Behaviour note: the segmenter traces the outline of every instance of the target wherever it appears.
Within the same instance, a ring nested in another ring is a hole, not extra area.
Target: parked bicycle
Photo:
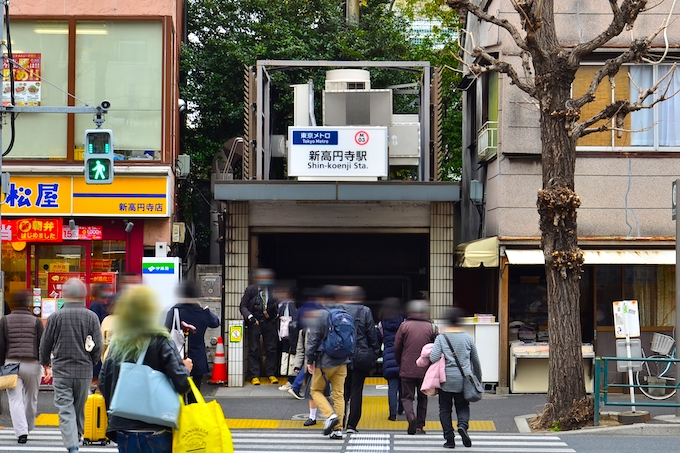
[[[641,369],[636,372],[636,382],[641,392],[648,397],[652,399],[659,400],[670,398],[675,394],[680,383],[677,379],[677,365],[675,362],[655,361],[648,361],[646,360],[641,362]],[[651,351],[655,354],[648,356],[645,355],[644,349],[642,349],[642,357],[652,359],[675,359],[676,348],[674,338],[668,335],[655,332],[651,344]]]

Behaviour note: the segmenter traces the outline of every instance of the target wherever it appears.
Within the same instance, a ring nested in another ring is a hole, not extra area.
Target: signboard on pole
[[[626,300],[613,302],[613,307],[615,330],[615,338],[640,337],[640,328],[638,304],[637,300]]]
[[[385,177],[388,173],[388,163],[387,128],[358,126],[348,127],[289,127],[288,140],[288,175],[292,176],[329,178],[336,177],[342,178],[353,177]]]

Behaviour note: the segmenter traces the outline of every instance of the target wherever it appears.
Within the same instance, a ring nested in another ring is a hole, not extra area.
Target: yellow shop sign
[[[168,178],[138,177],[117,177],[111,185],[87,185],[82,177],[56,176],[12,176],[9,191],[5,197],[5,202],[0,209],[3,215],[38,215],[55,216],[53,215],[144,217],[168,217],[170,195]]]

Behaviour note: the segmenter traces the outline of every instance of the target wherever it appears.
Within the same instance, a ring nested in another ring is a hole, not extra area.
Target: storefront
[[[481,305],[484,309],[497,316],[500,322],[499,374],[499,386],[522,392],[544,392],[546,379],[538,379],[536,385],[512,381],[519,378],[522,366],[536,367],[539,360],[547,361],[549,344],[546,279],[542,250],[498,238],[491,238],[459,245],[457,249],[456,288],[456,303]],[[589,248],[583,243],[584,264],[580,282],[580,307],[584,361],[591,363],[594,356],[616,356],[612,302],[622,300],[637,300],[640,308],[641,338],[643,347],[648,348],[654,331],[672,334],[675,321],[675,251],[669,247],[626,249],[604,248]],[[609,378],[611,383],[624,378],[613,370]],[[540,366],[541,371],[547,373],[547,366]],[[535,379],[536,368],[531,377]],[[525,344],[518,346],[518,341]]]
[[[16,176],[12,173],[10,188],[2,208],[2,267],[5,277],[5,296],[22,289],[32,290],[39,288],[42,298],[58,299],[61,295],[61,284],[69,278],[81,278],[91,286],[98,283],[114,286],[121,272],[141,273],[145,246],[169,229],[171,196],[168,177],[116,177],[112,185],[86,185],[82,176]]]

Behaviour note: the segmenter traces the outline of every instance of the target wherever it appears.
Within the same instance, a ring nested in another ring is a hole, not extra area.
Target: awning
[[[584,256],[584,264],[588,265],[605,264],[632,264],[630,265],[657,264],[674,265],[676,261],[676,254],[675,250],[583,250]],[[543,251],[539,249],[521,250],[506,249],[505,253],[509,263],[516,265],[521,265],[544,264],[544,258]]]
[[[487,267],[499,267],[498,254],[498,238],[495,237],[476,240],[458,245],[455,252],[456,258],[456,267],[474,268],[482,266]]]

